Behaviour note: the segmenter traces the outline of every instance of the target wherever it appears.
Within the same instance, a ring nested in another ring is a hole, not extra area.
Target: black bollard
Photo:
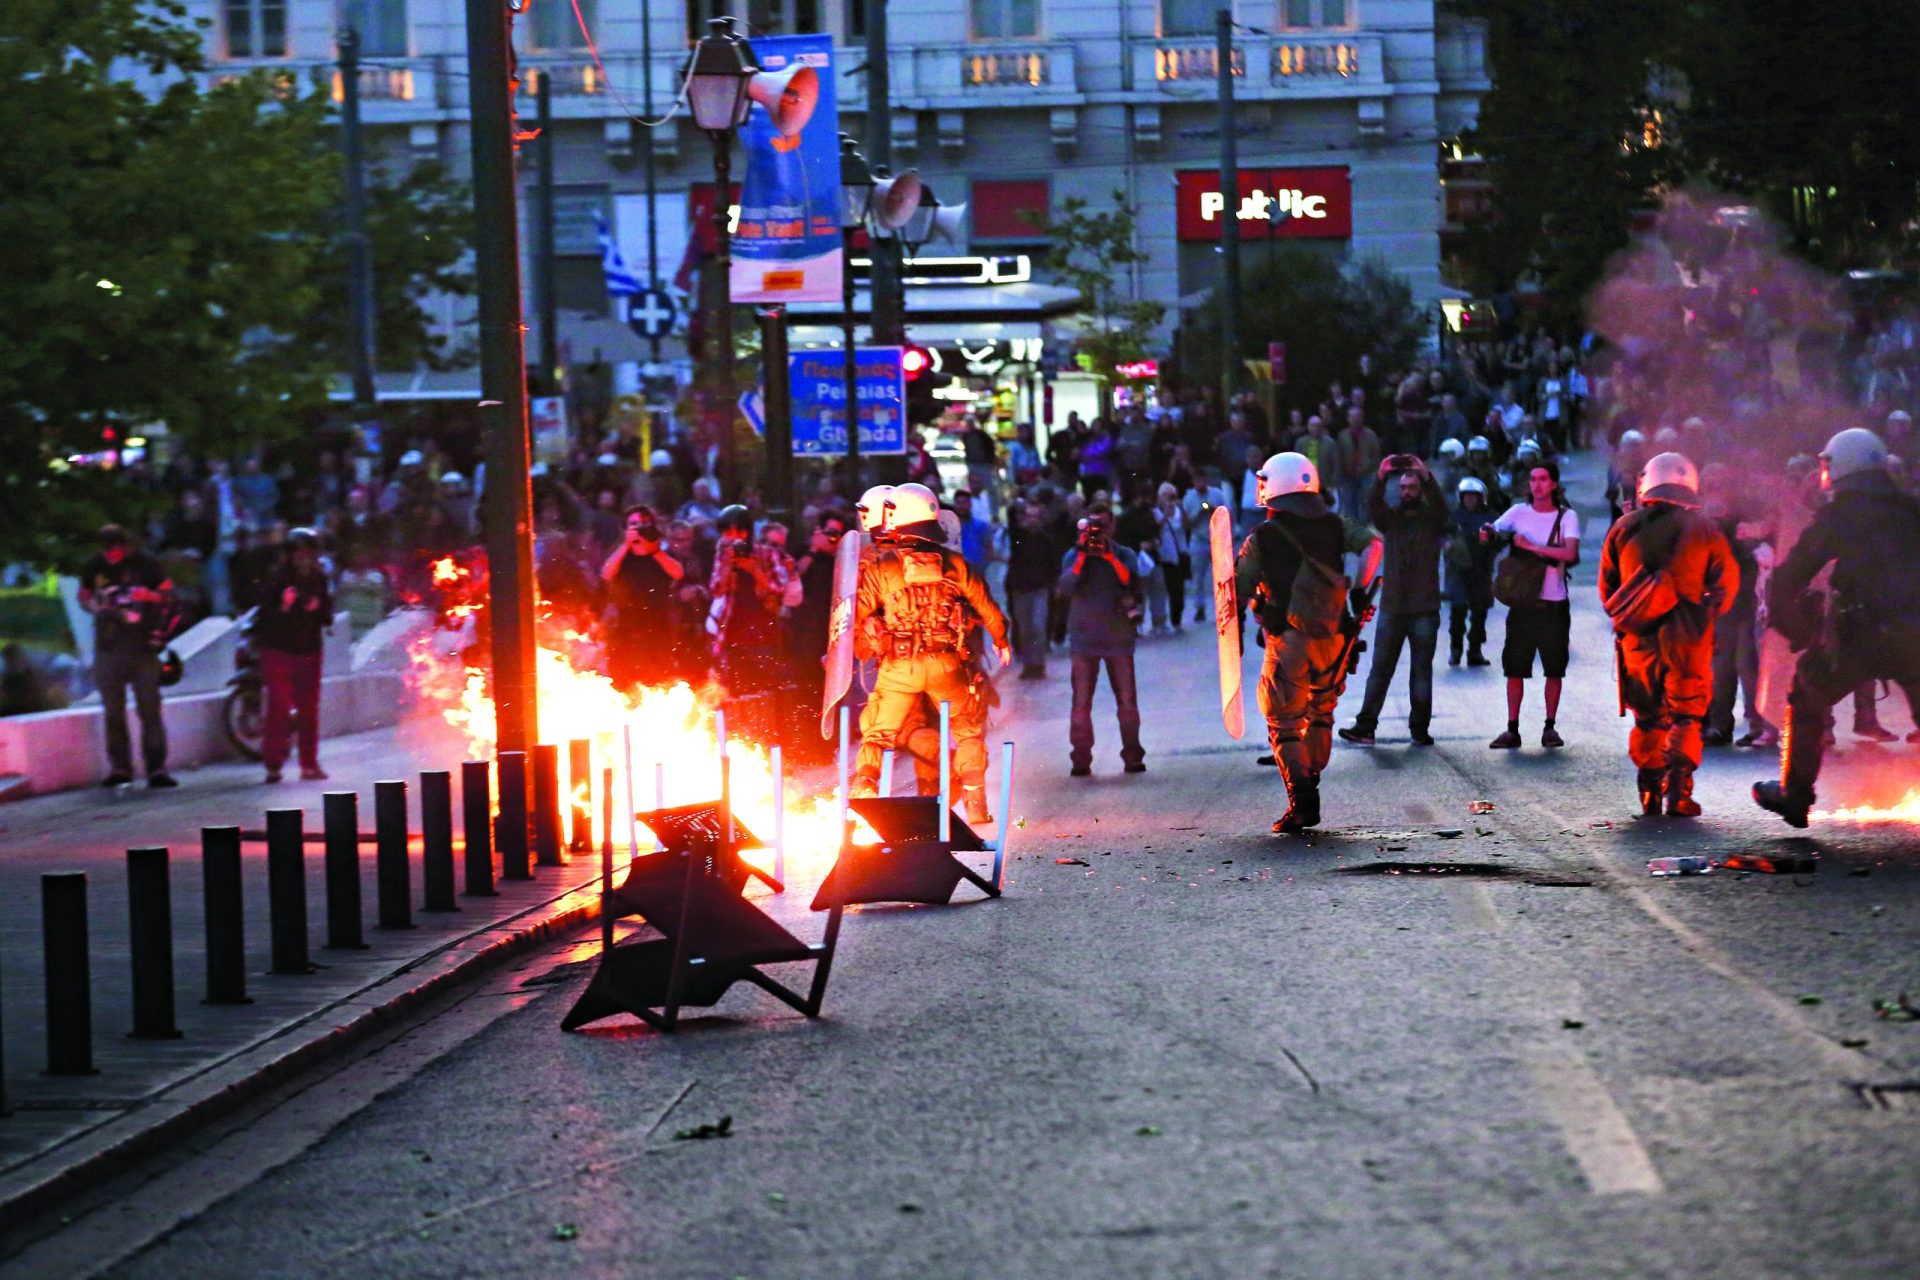
[[[267,811],[269,912],[272,973],[284,975],[304,975],[314,972],[309,950],[304,851],[303,812],[297,808]]]
[[[527,758],[524,752],[503,752],[498,755],[499,800],[494,839],[500,856],[502,879],[511,881],[532,879],[529,863],[529,841]]]
[[[175,1024],[175,996],[169,874],[169,852],[164,846],[128,849],[127,862],[133,1016],[132,1037],[143,1039],[175,1039],[182,1035]]]
[[[408,820],[406,782],[397,780],[375,782],[376,873],[378,926],[387,929],[408,929],[413,927],[411,899],[410,867],[408,860]]]
[[[422,771],[420,778],[420,800],[422,820],[423,867],[423,909],[428,912],[459,911],[455,898],[452,840],[452,813],[451,776],[449,771]]]
[[[205,1004],[251,1004],[246,992],[241,857],[241,830],[237,827],[208,827],[202,829],[203,895],[207,964]]]
[[[572,817],[569,850],[576,853],[591,853],[593,848],[590,786],[591,766],[591,740],[575,738],[569,741],[568,751]]]
[[[42,901],[47,1075],[94,1075],[91,1053],[92,1039],[87,921],[87,877],[80,871],[42,874]]]
[[[492,815],[490,768],[486,761],[465,761],[461,769],[464,849],[464,892],[470,896],[494,896],[491,829]]]
[[[533,786],[534,808],[532,825],[536,865],[555,866],[563,865],[561,850],[561,822],[558,769],[558,747],[554,744],[538,744],[533,749]]]
[[[357,792],[326,792],[323,798],[324,836],[324,876],[327,898],[327,947],[334,949],[364,949],[362,889],[360,871]]]

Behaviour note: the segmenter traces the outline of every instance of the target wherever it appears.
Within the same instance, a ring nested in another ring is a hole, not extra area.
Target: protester
[[[1213,578],[1211,536],[1212,512],[1223,506],[1231,511],[1231,499],[1217,468],[1210,466],[1204,469],[1199,483],[1183,497],[1182,506],[1188,537],[1189,576],[1195,585],[1193,593],[1194,608],[1192,622],[1199,623],[1208,618],[1213,598]]]
[[[1160,485],[1157,494],[1156,516],[1159,530],[1159,544],[1153,549],[1162,583],[1167,608],[1164,617],[1171,619],[1166,633],[1181,633],[1190,563],[1188,553],[1188,528],[1185,510],[1181,503],[1179,491],[1173,483],[1165,482]]]
[[[976,496],[972,490],[958,490],[953,495],[949,507],[958,519],[960,531],[958,547],[963,559],[979,574],[985,575],[993,556],[994,526],[977,512],[975,504]]]
[[[1070,774],[1077,777],[1090,775],[1095,736],[1091,713],[1094,690],[1103,664],[1114,696],[1121,743],[1121,755],[1125,773],[1145,772],[1134,661],[1138,605],[1132,591],[1134,572],[1114,538],[1110,508],[1093,504],[1082,521],[1076,545],[1064,554],[1058,591],[1070,601],[1068,627],[1071,655]]]
[[[1509,507],[1482,536],[1509,546],[1528,582],[1524,598],[1510,599],[1502,658],[1507,684],[1508,725],[1489,745],[1497,750],[1520,747],[1519,714],[1537,655],[1544,678],[1545,717],[1540,745],[1551,749],[1565,745],[1555,723],[1569,656],[1571,618],[1566,579],[1568,567],[1578,562],[1579,528],[1577,513],[1563,502],[1556,465],[1543,461],[1526,472],[1529,503]]]
[[[1777,730],[1762,717],[1758,704],[1759,654],[1759,557],[1764,546],[1762,534],[1732,490],[1735,482],[1729,468],[1717,462],[1700,469],[1700,496],[1703,512],[1727,539],[1738,573],[1738,586],[1713,629],[1712,695],[1705,719],[1703,742],[1710,747],[1734,744],[1734,707],[1736,692],[1743,694],[1746,731],[1737,741],[1743,748],[1769,740],[1777,742]]]
[[[1015,651],[1021,664],[1021,680],[1046,679],[1046,659],[1049,647],[1048,608],[1062,553],[1060,543],[1048,526],[1043,508],[1035,502],[1024,502],[1018,507],[1014,526],[1010,531],[1006,586]]]
[[[262,753],[266,783],[279,783],[289,749],[289,737],[297,735],[301,780],[326,780],[318,755],[324,635],[333,620],[333,596],[327,576],[320,565],[318,539],[314,531],[303,527],[288,532],[281,561],[262,583],[251,634],[265,693],[265,717]]]
[[[623,690],[669,682],[676,669],[674,628],[671,616],[676,585],[685,577],[685,567],[667,551],[656,513],[646,506],[632,506],[624,514],[622,542],[604,559],[600,577],[607,586],[613,610],[613,624],[606,634],[609,678]]]
[[[1437,642],[1441,598],[1438,566],[1442,544],[1449,529],[1449,516],[1437,483],[1417,455],[1394,453],[1381,461],[1368,497],[1368,512],[1384,543],[1381,590],[1369,674],[1362,706],[1352,726],[1339,730],[1340,738],[1357,745],[1373,746],[1379,715],[1404,645],[1411,644],[1409,664],[1409,733],[1414,746],[1433,746],[1430,728],[1432,713],[1432,663]]]
[[[132,781],[131,747],[126,718],[126,696],[131,689],[140,724],[143,761],[149,788],[171,788],[178,784],[166,770],[167,736],[161,708],[161,651],[170,633],[171,585],[157,559],[134,547],[132,537],[123,526],[108,523],[97,532],[98,552],[81,567],[79,603],[94,619],[94,679],[103,704],[109,772],[101,785],[114,788]]]
[[[1366,509],[1366,495],[1382,459],[1382,446],[1379,436],[1365,420],[1361,408],[1349,408],[1347,426],[1339,436],[1341,466],[1339,496],[1339,509],[1342,514],[1358,519]]]

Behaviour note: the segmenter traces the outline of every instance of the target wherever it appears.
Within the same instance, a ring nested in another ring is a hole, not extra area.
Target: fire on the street
[[[720,790],[720,761],[713,690],[704,695],[684,683],[642,689],[630,698],[592,668],[597,646],[587,637],[569,631],[559,638],[564,650],[543,642],[537,650],[538,720],[543,740],[560,744],[561,795],[571,798],[590,795],[596,830],[603,810],[601,768],[614,767],[615,849],[624,847],[631,813],[655,808],[656,778],[667,806],[717,800]],[[470,759],[491,759],[495,750],[496,724],[486,670],[469,664],[445,629],[419,635],[408,647],[412,691],[466,738]],[[834,794],[807,795],[789,772],[785,787],[784,837],[788,882],[807,884],[823,879],[838,849],[838,805]],[[771,756],[764,745],[741,739],[730,731],[731,791],[736,818],[762,840],[774,840],[776,806]],[[582,737],[593,742],[591,777],[571,778],[565,742]],[[624,753],[626,730],[631,730],[633,806],[628,808]],[[771,851],[749,851],[748,858],[770,867]],[[644,847],[651,837],[642,824],[638,833]]]
[[[1920,823],[1920,787],[1909,791],[1898,802],[1886,807],[1867,805],[1829,810],[1817,810],[1812,816],[1820,821],[1851,823]]]

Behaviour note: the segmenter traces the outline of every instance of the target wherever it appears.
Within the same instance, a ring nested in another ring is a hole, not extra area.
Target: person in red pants
[[[302,780],[326,780],[318,759],[319,713],[323,637],[333,618],[333,601],[327,575],[319,561],[317,534],[303,527],[289,532],[282,561],[263,583],[252,632],[266,697],[263,755],[266,783],[278,783],[289,751],[290,717],[297,731]]]

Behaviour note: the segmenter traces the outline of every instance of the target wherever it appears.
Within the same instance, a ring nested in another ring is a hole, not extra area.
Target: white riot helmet
[[[1620,436],[1618,443],[1622,448],[1644,445],[1646,441],[1644,434],[1636,429],[1629,429]]]
[[[1829,488],[1847,477],[1863,473],[1884,472],[1887,464],[1887,448],[1879,436],[1866,428],[1850,428],[1834,435],[1819,456],[1823,488]]]
[[[939,501],[928,487],[918,483],[910,482],[892,488],[884,503],[887,513],[887,527],[896,531],[907,525],[937,520],[940,508]]]
[[[1542,456],[1542,451],[1536,439],[1530,437],[1521,440],[1515,449],[1514,456],[1516,461],[1530,458],[1537,460]]]
[[[1283,452],[1271,456],[1259,470],[1257,486],[1259,499],[1265,506],[1284,496],[1297,493],[1318,493],[1320,486],[1318,472],[1313,462],[1303,455],[1295,452]]]
[[[1467,449],[1469,453],[1490,453],[1491,447],[1488,438],[1482,435],[1478,435],[1471,438],[1467,443]]]
[[[1647,461],[1640,474],[1637,491],[1638,499],[1642,502],[1663,500],[1672,502],[1689,503],[1698,499],[1700,478],[1695,464],[1684,455],[1676,452],[1666,452],[1657,455]]]
[[[1459,439],[1449,438],[1442,441],[1438,448],[1439,455],[1452,460],[1458,460],[1465,455],[1466,448]]]
[[[1487,493],[1486,487],[1483,481],[1475,477],[1465,477],[1458,482],[1457,493],[1463,495],[1471,493],[1485,498]]]
[[[893,489],[892,485],[878,485],[870,488],[862,494],[855,506],[861,529],[873,535],[885,530],[887,517],[886,502]]]

